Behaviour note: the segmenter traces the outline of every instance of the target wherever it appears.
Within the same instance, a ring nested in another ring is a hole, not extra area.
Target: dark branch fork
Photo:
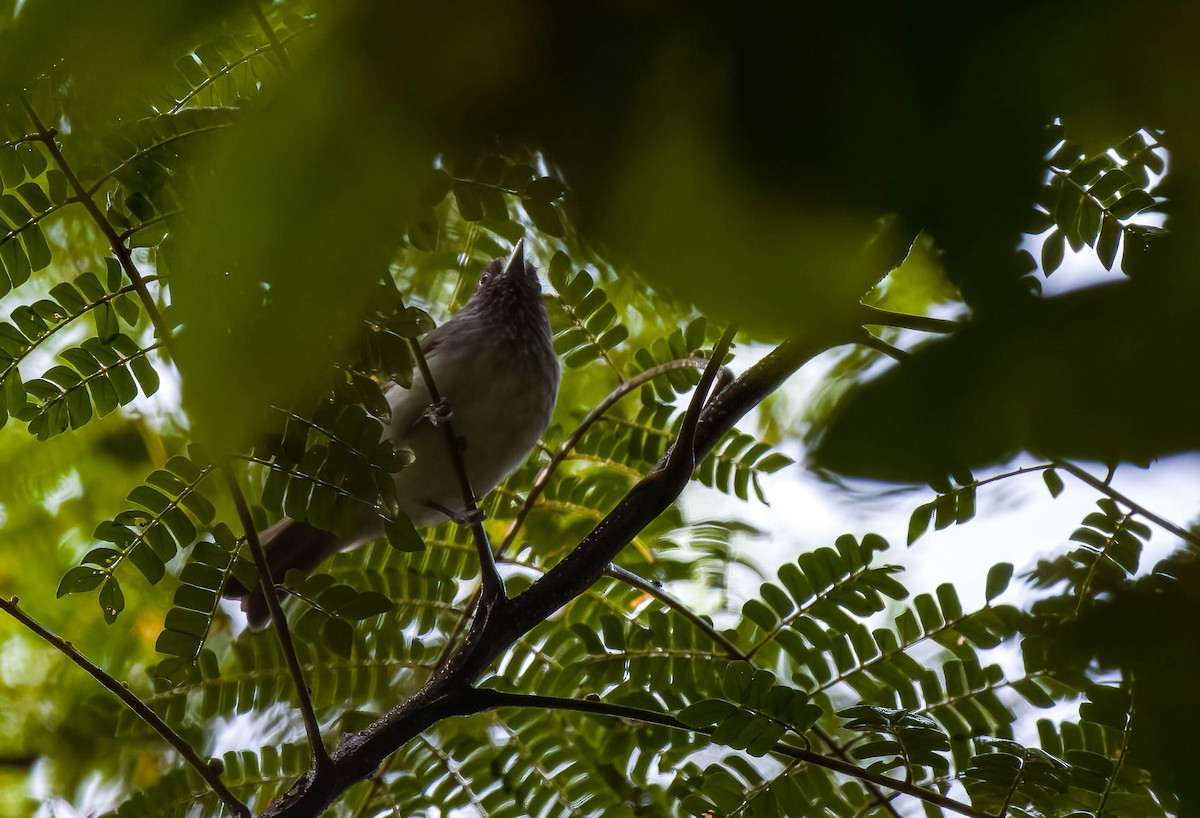
[[[265,811],[264,816],[316,816],[351,785],[370,776],[387,757],[430,726],[447,717],[473,714],[499,705],[473,685],[495,659],[532,628],[594,584],[614,558],[642,528],[673,504],[687,484],[695,466],[730,428],[815,354],[854,339],[849,331],[844,337],[788,340],[714,395],[709,394],[732,337],[732,330],[721,339],[692,398],[677,442],[662,460],[574,550],[523,593],[504,602],[504,616],[474,617],[470,631],[455,652],[411,698],[395,707],[363,731],[345,735],[332,754],[333,773],[321,775],[312,769]]]

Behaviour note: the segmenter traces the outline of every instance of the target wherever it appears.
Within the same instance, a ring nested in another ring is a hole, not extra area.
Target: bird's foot
[[[445,397],[441,397],[437,402],[431,404],[425,409],[423,414],[430,422],[433,426],[438,427],[451,419],[453,413],[450,403]]]
[[[453,522],[462,526],[468,526],[483,522],[486,518],[486,514],[482,509],[476,508],[469,511],[454,511],[438,503],[431,501],[427,501],[424,505],[444,515]]]

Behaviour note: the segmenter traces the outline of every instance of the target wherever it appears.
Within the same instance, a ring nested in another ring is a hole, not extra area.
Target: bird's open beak
[[[523,275],[525,271],[524,246],[524,239],[520,238],[516,243],[502,273],[503,276],[518,275]]]

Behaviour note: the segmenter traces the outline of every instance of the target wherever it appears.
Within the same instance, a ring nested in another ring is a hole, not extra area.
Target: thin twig
[[[14,597],[9,600],[0,598],[0,607],[15,619],[81,668],[115,696],[132,712],[152,728],[183,757],[186,762],[198,773],[233,814],[239,818],[250,818],[251,814],[248,808],[232,794],[222,781],[217,767],[199,756],[193,748],[125,685],[86,658],[70,643],[48,630],[20,608],[18,599]]]
[[[864,345],[897,361],[904,361],[911,358],[911,353],[885,341],[877,336],[869,332],[864,329],[860,342]]]
[[[108,242],[111,250],[135,288],[161,341],[169,344],[172,334],[148,288],[146,280],[133,262],[130,251],[125,245],[118,233],[100,209],[65,158],[55,139],[56,132],[46,127],[26,96],[22,94],[20,100],[32,122],[41,142],[44,144],[78,198]]]
[[[288,668],[296,689],[299,706],[312,752],[314,769],[318,778],[332,769],[332,762],[320,732],[310,693],[299,662],[266,555],[257,533],[257,528],[251,516],[246,500],[229,464],[225,462],[221,467],[221,471],[243,527],[252,558],[259,573],[260,585]]]
[[[592,699],[574,699],[524,694],[518,694],[487,689],[474,692],[486,700],[485,708],[518,707],[572,711],[631,720],[710,736],[713,728],[696,728],[688,726],[673,715],[635,707],[612,704]],[[969,805],[904,781],[887,777],[846,762],[790,745],[778,744],[771,749],[772,753],[825,768],[852,778],[907,795],[969,818],[993,818],[987,814],[976,810]]]
[[[497,568],[495,558],[482,523],[475,494],[468,475],[459,438],[455,435],[451,418],[446,418],[438,421],[438,425],[442,430],[460,486],[464,507],[464,514],[472,532],[480,562],[481,572],[481,590],[478,610],[475,615],[486,614],[498,602],[506,598],[504,584]],[[409,347],[419,369],[433,407],[443,406],[443,398],[437,388],[427,361],[418,343],[408,338]]]
[[[709,362],[703,358],[684,358],[670,361],[652,367],[622,382],[591,410],[585,416],[578,426],[561,444],[549,461],[537,475],[522,505],[510,526],[497,552],[498,557],[503,556],[512,543],[534,504],[545,488],[553,474],[574,448],[585,433],[622,398],[662,374],[684,368],[697,368],[703,370]]]
[[[249,0],[253,15],[278,58],[282,67],[290,72],[292,66],[288,52],[256,0]]]
[[[724,649],[729,656],[741,660],[748,660],[746,654],[734,643],[700,615],[694,612],[662,587],[614,564],[610,564],[604,571],[605,575],[638,589],[658,600],[669,608],[682,616]]]
[[[935,333],[952,333],[962,328],[964,324],[958,321],[894,312],[866,305],[859,305],[859,323],[866,325],[886,326]]]
[[[713,348],[713,354],[696,387],[681,425],[678,437],[662,465],[662,469],[687,467],[688,479],[698,460],[696,448],[697,433],[702,411],[707,403],[722,367],[723,360],[731,346],[738,327],[731,323]]]
[[[1066,460],[1052,459],[1053,465],[1071,474],[1081,481],[1113,499],[1127,506],[1137,514],[1149,520],[1194,546],[1200,546],[1200,537],[1134,501],[1105,482],[1095,477],[1083,469]]]

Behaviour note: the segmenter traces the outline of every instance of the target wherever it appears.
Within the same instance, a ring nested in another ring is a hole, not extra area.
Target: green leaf
[[[387,596],[374,590],[360,593],[356,593],[354,597],[347,602],[337,607],[336,612],[338,616],[358,621],[364,620],[393,610],[395,606],[392,600]]]
[[[32,182],[27,182],[17,187],[17,192],[35,213],[39,213],[51,209],[52,204],[49,198],[40,186]]]
[[[753,666],[748,662],[738,661],[727,666],[722,683],[722,690],[729,699],[736,702],[744,702],[750,692],[750,685],[754,670]]]
[[[732,703],[719,699],[704,699],[688,706],[678,713],[677,718],[690,727],[697,729],[705,729],[728,718],[737,712],[737,707]]]
[[[119,584],[115,578],[110,576],[105,581],[99,592],[98,601],[105,620],[108,624],[112,624],[125,607],[125,600]]]
[[[1041,259],[1043,274],[1048,277],[1059,268],[1064,258],[1065,252],[1065,237],[1059,228],[1048,234],[1043,243],[1041,253]]]
[[[384,529],[388,543],[394,548],[403,552],[416,552],[425,550],[425,544],[415,527],[406,515],[402,514],[394,518],[384,521]]]
[[[51,263],[51,251],[40,225],[31,226],[20,235],[23,243],[30,270],[36,272],[46,268]]]
[[[1130,191],[1109,208],[1109,212],[1115,217],[1122,220],[1127,219],[1139,212],[1155,205],[1155,200],[1153,196],[1141,188]]]
[[[25,179],[25,169],[15,146],[8,146],[0,144],[0,186],[10,189],[15,189]]]
[[[541,177],[532,181],[524,188],[523,197],[540,202],[550,202],[562,196],[565,192],[565,188],[560,181],[552,177]]]
[[[919,506],[915,509],[910,517],[907,535],[907,544],[911,546],[914,543],[927,531],[933,515],[934,509],[934,503],[930,502]]]
[[[564,223],[556,206],[547,202],[530,199],[522,199],[522,206],[539,231],[553,237],[560,238],[566,235]]]
[[[321,628],[321,643],[333,653],[344,658],[349,658],[352,652],[354,636],[353,629],[346,621],[335,617],[328,617]]]
[[[155,644],[155,650],[160,653],[181,658],[190,658],[197,653],[202,643],[201,639],[193,634],[172,630],[163,630],[159,635]]]
[[[1047,469],[1043,471],[1043,480],[1052,497],[1056,498],[1061,494],[1064,489],[1064,484],[1062,479],[1054,469]]]
[[[71,594],[89,591],[99,586],[106,576],[107,572],[88,566],[79,566],[69,570],[64,576],[59,585],[56,594],[58,598]]]
[[[993,566],[989,570],[985,587],[985,597],[989,603],[1004,592],[1008,586],[1013,574],[1013,565],[1009,563],[1000,563]]]

